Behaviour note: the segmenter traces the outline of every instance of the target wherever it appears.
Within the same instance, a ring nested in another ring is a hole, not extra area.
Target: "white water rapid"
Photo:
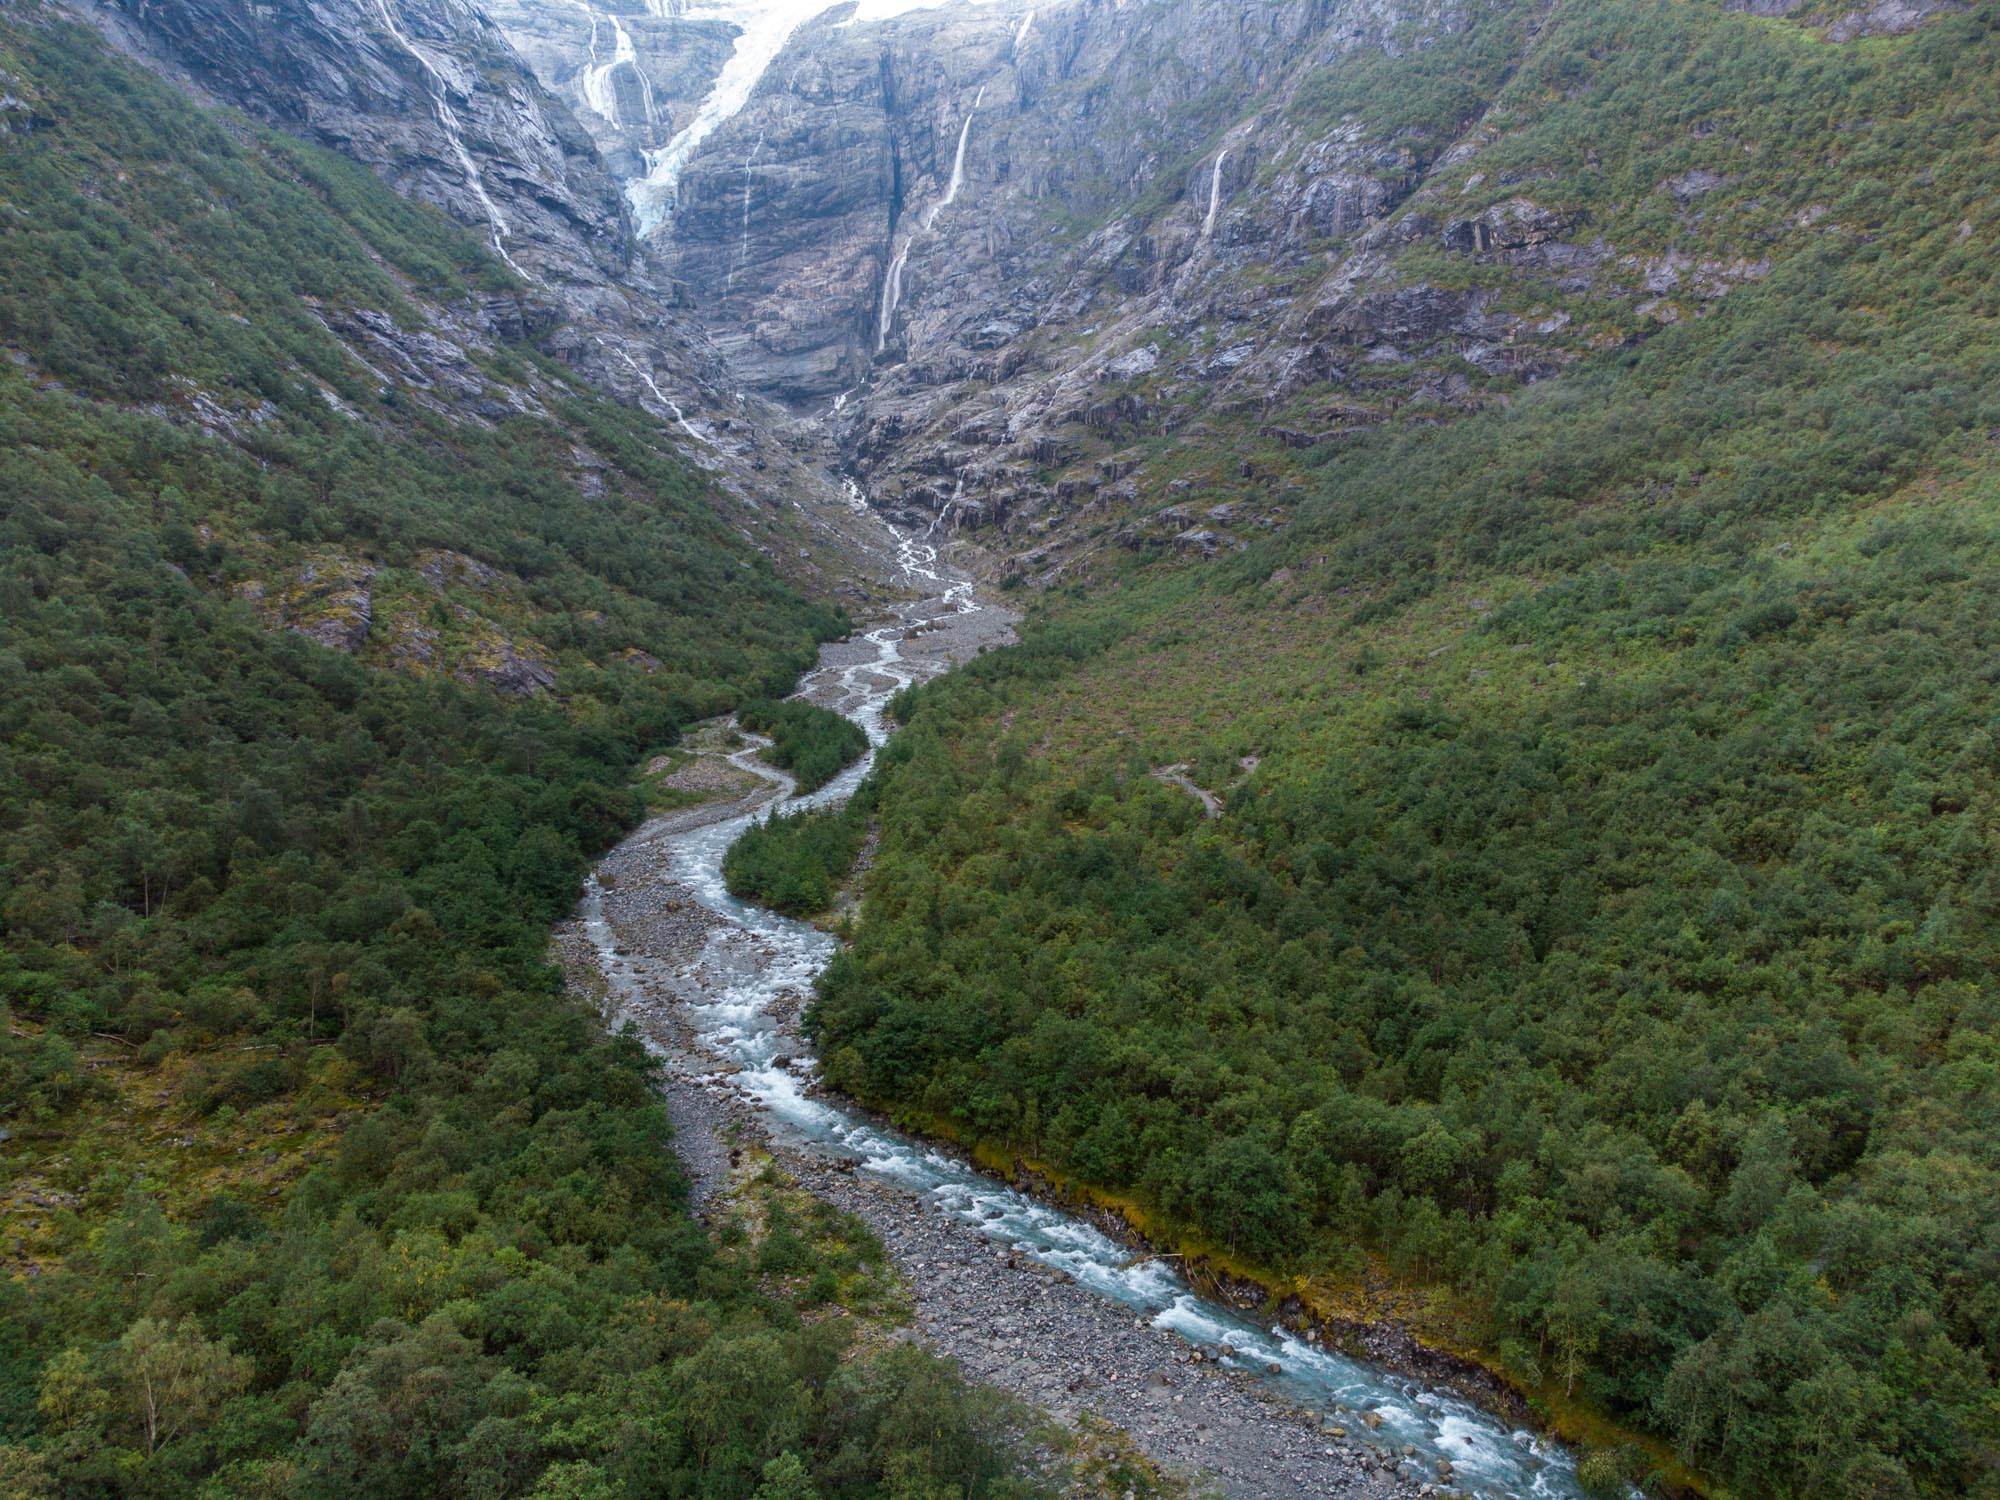
[[[1134,1252],[1082,1220],[995,1180],[958,1157],[885,1127],[813,1087],[816,1065],[783,1020],[836,952],[834,936],[730,896],[720,870],[725,852],[752,823],[777,813],[837,803],[853,795],[890,732],[883,713],[893,693],[941,668],[939,656],[905,655],[906,625],[900,620],[861,636],[864,653],[846,647],[802,683],[802,693],[835,706],[863,729],[871,747],[861,761],[812,795],[790,795],[790,780],[756,759],[754,746],[732,757],[738,765],[789,789],[760,810],[682,832],[637,833],[679,886],[722,921],[707,936],[700,963],[672,985],[692,1034],[777,1138],[794,1147],[850,1162],[864,1175],[907,1189],[941,1215],[1069,1276],[1097,1295],[1209,1352],[1228,1346],[1223,1362],[1269,1383],[1287,1402],[1328,1412],[1338,1403],[1379,1416],[1379,1429],[1352,1420],[1349,1440],[1393,1452],[1410,1445],[1428,1469],[1447,1458],[1453,1466],[1452,1488],[1493,1500],[1510,1496],[1581,1500],[1572,1461],[1561,1447],[1508,1426],[1459,1397],[1327,1350],[1199,1296],[1168,1260]],[[593,876],[587,884],[580,915],[618,1012],[637,1019],[652,1003],[645,983],[661,974],[661,960],[625,948],[606,913],[606,888]],[[905,578],[932,598],[910,618],[942,618],[982,611],[969,581],[952,576],[931,542],[898,533],[899,562]],[[850,479],[849,502],[865,510],[865,497]]]
[[[513,260],[504,243],[511,233],[509,224],[486,188],[481,170],[465,143],[458,118],[449,101],[450,83],[438,62],[415,44],[401,29],[390,8],[390,0],[377,0],[377,9],[391,35],[402,49],[418,63],[426,78],[435,114],[444,130],[471,189],[482,206],[489,223],[492,249],[515,272],[531,282],[536,280]]]
[[[920,229],[908,235],[893,256],[885,277],[879,311],[877,354],[885,352],[895,315],[902,299],[904,275],[911,250],[919,234],[931,232],[940,213],[955,203],[963,187],[966,150],[973,121],[983,102],[986,87],[982,84],[962,124],[957,140],[952,169],[945,194],[924,212]]]
[[[1212,173],[1210,200],[1201,233],[1204,239],[1212,237],[1221,203],[1221,186],[1223,169],[1229,153],[1226,148],[1218,153]]]

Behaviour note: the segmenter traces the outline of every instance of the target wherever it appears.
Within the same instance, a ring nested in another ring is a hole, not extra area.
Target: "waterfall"
[[[616,14],[598,12],[583,0],[572,0],[591,20],[591,63],[580,74],[578,88],[584,105],[614,126],[624,128],[619,113],[616,79],[619,69],[629,67],[638,82],[643,124],[650,128],[658,118],[652,82],[641,66],[631,37]],[[599,61],[598,38],[600,22],[608,22],[614,32],[614,57],[608,61]]]
[[[626,189],[641,234],[648,234],[670,217],[676,205],[680,176],[697,148],[725,122],[741,111],[766,71],[799,26],[825,6],[818,0],[808,4],[774,5],[753,10],[739,17],[743,26],[732,52],[689,124],[660,149],[646,151],[646,173]]]
[[[986,89],[983,84],[976,95],[974,104],[964,120],[958,137],[952,170],[944,197],[927,211],[923,226],[926,231],[931,229],[939,213],[950,206],[957,200],[964,181],[964,165],[969,136],[974,117],[981,106]]]
[[[1032,6],[1025,14],[1014,36],[1012,44],[1012,52],[1017,55],[1029,34],[1034,20],[1035,12]]]
[[[753,170],[755,161],[765,145],[766,135],[761,130],[756,142],[744,163],[741,218],[741,234],[738,258],[726,277],[725,294],[733,290],[733,277],[747,262],[750,246],[750,224],[752,205]]]
[[[528,281],[536,280],[513,260],[503,243],[512,231],[486,187],[479,166],[465,144],[458,119],[449,101],[449,83],[439,65],[425,52],[419,49],[402,30],[391,13],[388,0],[377,0],[378,11],[391,35],[407,54],[417,62],[426,76],[435,113],[448,138],[469,186],[482,206],[488,219],[493,250],[509,267]]]
[[[646,0],[648,12],[665,21],[697,12],[738,26],[734,49],[688,124],[662,147],[645,151],[646,171],[626,186],[640,234],[651,234],[672,216],[677,205],[680,178],[699,146],[746,106],[762,78],[800,26],[833,8],[833,0]],[[860,0],[853,14],[839,24],[846,28],[938,4],[938,0]]]
[[[915,234],[905,239],[900,250],[894,254],[885,278],[879,316],[877,354],[884,352],[897,306],[901,299],[903,275]]]
[[[1222,171],[1229,153],[1226,148],[1217,155],[1212,174],[1210,200],[1201,233],[1204,239],[1212,237],[1220,207]]]
[[[710,447],[716,446],[711,439],[692,426],[685,416],[681,407],[662,393],[650,371],[639,364],[622,344],[615,346],[610,345],[600,336],[596,340],[601,347],[612,348],[632,372],[638,376],[658,403],[668,411],[674,421],[688,436]]]
[[[884,351],[903,292],[903,278],[910,252],[918,235],[932,230],[939,214],[957,200],[964,185],[964,166],[970,130],[977,112],[982,105],[986,87],[982,85],[961,126],[957,141],[953,165],[945,195],[925,211],[919,230],[913,231],[893,257],[884,281],[878,324],[877,355]]]
[[[615,126],[619,126],[617,96],[614,75],[617,65],[616,59],[609,63],[592,65],[583,75],[580,81],[580,90],[585,106]]]
[[[928,540],[944,522],[948,514],[958,506],[963,498],[965,483],[962,471],[955,478],[955,484],[951,495],[945,504],[941,506],[924,533],[924,539]]]
[[[641,65],[634,46],[620,19],[615,14],[610,17],[615,32],[616,46],[614,66],[628,65],[639,84],[641,109],[643,124],[650,129],[657,119],[657,108],[652,80]]]
[[[598,43],[600,18],[598,12],[582,0],[572,0],[590,21],[590,62],[579,74],[578,85],[580,96],[587,107],[615,124],[615,95],[606,97],[603,92],[608,74],[608,68],[600,64]]]

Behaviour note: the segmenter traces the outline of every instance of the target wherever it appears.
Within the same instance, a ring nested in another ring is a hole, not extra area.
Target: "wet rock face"
[[[1509,112],[1469,95],[1461,118],[1419,126],[1377,122],[1327,81],[1489,28],[1507,57],[1532,45],[1527,13],[1507,0],[986,0],[868,18],[900,0],[789,9],[731,0],[492,0],[490,21],[467,0],[109,0],[98,23],[225,100],[346,151],[486,236],[529,284],[464,310],[492,336],[523,336],[689,434],[698,460],[728,475],[747,506],[776,487],[820,494],[825,462],[843,461],[892,515],[993,530],[1003,550],[1040,559],[1034,581],[1061,576],[1064,537],[1117,534],[1135,508],[1158,507],[1191,459],[1270,525],[1287,503],[1286,461],[1418,407],[1440,421],[1556,373],[1588,351],[1693,316],[1773,264],[1760,242],[1689,251],[1671,238],[1620,244],[1563,194],[1559,172],[1505,167]],[[492,419],[501,412],[448,350],[350,319],[342,338],[417,391]],[[1858,0],[1852,13],[1799,12],[1832,39],[1910,29],[1962,0]],[[1735,168],[1686,171],[1649,188],[1673,224],[1727,212]],[[1214,454],[1253,434],[1284,451],[1235,473]],[[1102,465],[1141,446],[1169,456],[1109,475]],[[1790,0],[1728,0],[1763,14],[1794,14]]]
[[[611,172],[621,181],[644,172],[643,152],[663,147],[690,120],[699,101],[731,55],[737,30],[720,16],[687,13],[686,6],[637,0],[494,0],[483,7],[537,77],[592,133]]]
[[[589,134],[521,61],[504,35],[467,0],[113,0],[88,15],[114,43],[207,95],[367,165],[406,195],[432,202],[485,241],[525,282],[517,292],[481,296],[454,310],[456,351],[429,335],[411,336],[378,315],[359,314],[335,331],[372,364],[424,391],[476,400],[464,350],[488,338],[538,337],[553,351],[623,392],[635,384],[606,346],[637,348],[639,359],[681,383],[725,384],[714,370],[702,368],[634,234],[620,182],[606,169]]]
[[[836,7],[801,26],[750,86],[680,154],[672,214],[648,241],[741,385],[818,422],[891,513],[989,529],[1045,583],[1061,575],[1064,537],[1124,528],[1131,508],[1160,505],[1172,467],[1107,478],[1096,466],[1138,444],[1201,457],[1241,432],[1303,454],[1418,406],[1447,414],[1497,402],[1597,348],[1703,312],[1724,292],[1769,270],[1761,247],[1690,260],[1672,241],[1615,244],[1549,173],[1503,166],[1511,116],[1469,96],[1463,118],[1410,127],[1376,121],[1324,86],[1340,72],[1461,40],[1480,27],[1518,64],[1535,31],[1526,12],[1501,0],[1057,0],[988,0],[869,19],[869,8]],[[497,0],[499,20],[550,87],[566,94],[619,173],[700,113],[730,48],[732,0],[659,4],[652,0]],[[1832,39],[1909,29],[1961,0],[1855,0],[1851,15],[1786,0],[1725,0],[1733,8],[1798,17]],[[1706,217],[1737,177],[1713,168],[1682,173],[1653,187],[1677,223]],[[1266,525],[1285,505],[1285,479],[1258,472],[1234,480]],[[606,26],[629,36],[630,60],[606,70]]]
[[[873,350],[874,314],[888,266],[887,230],[906,169],[887,101],[897,84],[885,74],[884,59],[829,23],[807,27],[791,49],[784,73],[692,161],[680,180],[678,208],[658,243],[675,276],[690,286],[693,309],[730,364],[749,384],[800,404],[825,399],[858,381]]]
[[[1021,361],[993,358],[1050,317],[1071,311],[1046,301],[1079,267],[1097,264],[1124,296],[1156,292],[1182,258],[1186,235],[1080,243],[1075,224],[1116,214],[1199,147],[1216,123],[1200,101],[1251,97],[1322,44],[1339,46],[1333,16],[1354,33],[1393,23],[1395,7],[1373,0],[1340,6],[1314,0],[1247,8],[1230,0],[1197,0],[1140,9],[1099,0],[1054,6],[964,5],[852,25],[838,9],[800,28],[742,110],[705,140],[681,173],[677,206],[657,241],[697,314],[748,384],[803,405],[827,400],[898,357],[916,365],[925,383],[1012,373]],[[1358,172],[1345,185],[1316,183],[1308,220],[1325,225],[1362,222],[1385,191]],[[1257,153],[1239,149],[1222,176],[1232,195],[1255,182]],[[1257,238],[1246,222],[1228,233]]]
[[[1307,370],[1258,358],[1298,334],[1276,324],[1270,270],[1295,270],[1376,225],[1421,182],[1423,164],[1404,141],[1374,138],[1344,121],[1320,135],[1281,122],[1296,80],[1357,47],[1392,48],[1413,19],[1448,28],[1484,0],[1284,0],[1255,6],[1212,0],[1135,7],[1109,0],[1030,6],[1006,0],[858,21],[841,6],[801,26],[735,112],[704,137],[680,171],[672,216],[651,240],[697,321],[745,388],[834,420],[839,444],[888,504],[969,524],[1036,525],[1051,509],[1122,497],[1090,475],[1045,473],[1086,459],[1084,447],[1150,435],[1162,418],[1149,388],[1195,379],[1245,382],[1250,398]],[[502,0],[494,14],[549,88],[586,102],[579,114],[617,169],[631,173],[635,130],[658,148],[660,121],[691,121],[714,81],[714,13],[697,4],[658,19],[600,7],[597,0]],[[604,72],[604,29],[615,22],[633,44],[629,62]],[[1220,348],[1155,347],[1158,327],[1182,336],[1227,330]],[[649,97],[636,124],[625,103],[637,90]]]
[[[1130,505],[1140,490],[1079,470],[1112,447],[1169,432],[1175,394],[1202,383],[1248,408],[1345,373],[1359,347],[1450,344],[1511,334],[1503,321],[1386,276],[1392,244],[1370,256],[1370,236],[1422,185],[1430,165],[1407,140],[1372,134],[1352,120],[1300,125],[1290,108],[1304,78],[1356,49],[1398,47],[1411,25],[1458,26],[1479,0],[1418,7],[1395,0],[1314,0],[1252,7],[1212,0],[1143,7],[1079,0],[1034,8],[998,5],[919,13],[872,25],[827,21],[802,29],[739,114],[710,135],[683,170],[677,211],[656,239],[697,314],[747,385],[828,416],[879,500],[958,524],[1032,533],[1099,504]],[[1464,230],[1467,254],[1559,255],[1568,220],[1523,198]],[[1491,368],[1538,376],[1562,361],[1491,355]]]
[[[595,281],[622,274],[633,252],[619,184],[605,169],[591,138],[523,65],[500,30],[465,0],[286,0],[256,5],[242,0],[112,0],[127,40],[172,65],[211,96],[369,165],[406,193],[438,203],[460,220],[491,235],[532,274],[554,282]],[[476,167],[469,171],[453,138],[453,127]]]
[[[121,50],[201,94],[363,163],[407,195],[432,202],[484,241],[516,272],[518,283],[426,309],[428,328],[407,329],[379,312],[314,305],[311,310],[381,381],[455,417],[490,422],[537,405],[533,389],[494,391],[473,357],[498,341],[528,341],[655,419],[745,512],[769,511],[774,495],[799,503],[844,537],[848,501],[824,473],[825,453],[789,432],[790,415],[756,399],[686,313],[691,289],[675,281],[636,232],[623,181],[647,149],[683,122],[734,43],[729,26],[680,16],[684,0],[656,0],[664,20],[637,1],[616,27],[574,1],[525,5],[543,27],[542,56],[552,55],[566,34],[591,76],[566,82],[621,164],[614,172],[560,89],[546,88],[503,31],[471,0],[108,0],[76,11]],[[665,77],[688,76],[658,93],[618,51],[629,44]],[[590,68],[593,14],[600,62]],[[508,689],[533,677],[507,669]]]

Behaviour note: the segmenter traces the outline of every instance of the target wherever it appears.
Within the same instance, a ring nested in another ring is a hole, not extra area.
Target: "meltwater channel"
[[[936,670],[941,662],[904,656],[908,624],[900,620],[862,637],[871,654],[861,661],[821,667],[802,683],[801,693],[840,710],[863,728],[872,748],[859,762],[812,795],[794,795],[790,779],[757,759],[755,745],[731,757],[736,764],[781,786],[777,798],[752,812],[661,838],[674,878],[722,922],[708,943],[750,940],[760,961],[704,965],[710,983],[684,1001],[682,1016],[705,1049],[735,1070],[730,1077],[781,1140],[854,1163],[856,1170],[923,1196],[936,1210],[1050,1267],[1211,1354],[1220,1345],[1235,1351],[1222,1362],[1251,1373],[1293,1404],[1324,1410],[1340,1405],[1378,1414],[1379,1428],[1349,1422],[1349,1441],[1398,1452],[1411,1446],[1428,1468],[1445,1458],[1454,1466],[1451,1487],[1484,1497],[1581,1497],[1572,1457],[1559,1443],[1509,1426],[1463,1398],[1323,1348],[1199,1295],[1167,1260],[1135,1253],[1089,1223],[983,1173],[965,1160],[887,1127],[813,1089],[802,1042],[778,1019],[832,959],[837,942],[830,934],[730,896],[720,872],[725,852],[752,822],[783,812],[838,803],[859,787],[888,731],[884,710],[896,692]],[[970,580],[952,577],[930,540],[898,533],[898,561],[906,581],[930,596],[910,617],[928,619],[980,611]],[[634,992],[633,959],[622,953],[604,910],[604,889],[592,878],[579,913],[615,999]]]

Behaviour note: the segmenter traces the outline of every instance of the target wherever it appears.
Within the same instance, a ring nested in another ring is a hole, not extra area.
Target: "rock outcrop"
[[[466,0],[286,0],[281,6],[232,0],[116,0],[91,14],[120,40],[214,98],[369,165],[406,194],[427,199],[476,230],[530,282],[568,300],[580,291],[607,290],[635,271],[635,245],[618,182],[606,169],[592,138],[522,63],[500,30]]]
[[[749,393],[684,310],[688,296],[637,234],[623,186],[569,106],[539,80],[499,28],[468,0],[108,0],[77,11],[126,51],[195,91],[365,164],[406,194],[432,202],[484,240],[513,276],[495,278],[494,289],[441,310],[429,329],[410,331],[380,312],[323,309],[320,316],[363,364],[424,400],[481,420],[496,420],[531,400],[493,388],[474,358],[492,342],[524,339],[658,419],[676,444],[751,513],[796,501],[833,552],[854,554],[852,509],[828,476],[818,433],[794,434],[790,415]],[[727,32],[710,25],[711,51],[727,47]]]
[[[534,329],[542,346],[656,414],[751,507],[775,489],[839,524],[822,471],[843,463],[890,513],[991,534],[1032,580],[1058,578],[1096,547],[1215,529],[1134,520],[1184,503],[1237,505],[1229,536],[1278,520],[1317,452],[1382,423],[1434,422],[1501,401],[1595,349],[1638,341],[1768,274],[1790,245],[1842,229],[1820,210],[1772,227],[1742,169],[1755,145],[1722,140],[1616,213],[1579,185],[1596,159],[1524,162],[1509,154],[1536,99],[1509,87],[1556,16],[1539,0],[1180,0],[965,3],[917,10],[903,0],[777,5],[735,0],[494,0],[491,20],[462,0],[111,0],[106,26],[216,95],[351,154],[480,231],[523,281],[465,315]],[[1871,0],[1848,15],[1757,0],[1729,0],[1762,16],[1800,14],[1832,40],[1908,31],[1960,0]],[[420,371],[434,399],[477,400],[434,348],[385,365]]]
[[[1775,263],[1769,234],[1728,227],[1739,178],[1724,154],[1658,184],[1671,216],[1607,226],[1552,168],[1507,164],[1521,115],[1500,106],[1551,15],[1534,0],[1188,0],[1139,7],[1108,0],[941,6],[841,4],[800,22],[759,73],[740,61],[771,39],[748,5],[711,0],[618,18],[634,50],[607,74],[600,0],[500,0],[499,20],[550,86],[606,103],[580,114],[618,170],[636,178],[672,158],[671,210],[648,240],[740,384],[818,422],[890,513],[985,530],[1034,578],[1060,577],[1093,536],[1151,536],[1125,515],[1222,489],[1247,510],[1240,525],[1269,524],[1287,504],[1309,454],[1381,422],[1432,421],[1502,400],[1586,354],[1703,312]],[[1958,0],[1880,0],[1824,27],[1831,38],[1906,30]],[[1455,95],[1383,102],[1426,69],[1458,79]],[[1731,0],[1765,15],[1798,7]]]
[[[622,181],[645,173],[645,152],[661,149],[690,122],[700,102],[733,53],[737,30],[723,14],[686,5],[612,0],[492,0],[483,7],[539,78],[591,130],[611,171]]]
[[[1316,98],[1327,76],[1357,56],[1385,57],[1480,26],[1519,26],[1524,8],[1468,1],[1312,0],[1248,7],[1222,0],[1133,8],[1101,0],[1060,5],[954,7],[854,25],[836,11],[803,27],[745,104],[690,156],[659,244],[694,308],[746,384],[824,418],[880,500],[896,509],[1009,532],[1011,550],[1102,508],[1127,509],[1158,493],[1158,473],[1108,475],[1104,465],[1130,444],[1212,432],[1204,420],[1231,413],[1288,451],[1303,451],[1414,400],[1477,405],[1486,382],[1536,380],[1565,364],[1580,334],[1551,311],[1526,319],[1488,295],[1409,281],[1398,264],[1416,240],[1468,259],[1504,259],[1536,273],[1569,274],[1609,253],[1576,240],[1576,215],[1523,192],[1412,223],[1406,210],[1478,115],[1441,137],[1373,126]],[[1287,410],[1301,392],[1333,384],[1373,398]]]

